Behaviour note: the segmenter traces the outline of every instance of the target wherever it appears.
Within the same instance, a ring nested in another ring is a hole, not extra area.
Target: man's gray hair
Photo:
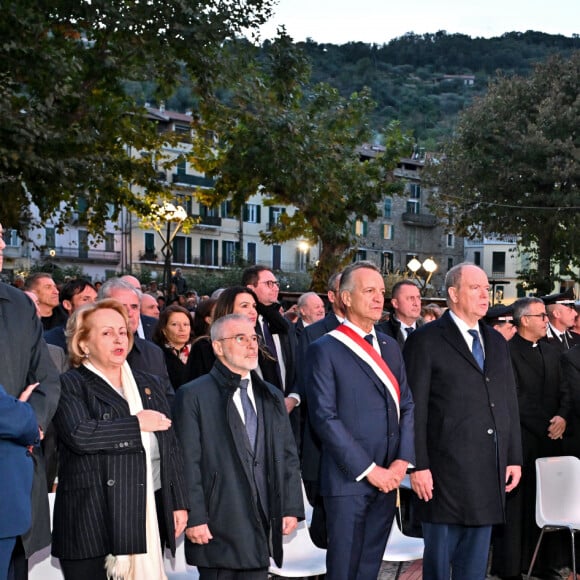
[[[544,304],[542,299],[537,297],[523,297],[515,302],[513,305],[513,320],[515,325],[519,327],[522,316],[529,314],[530,310],[530,306],[535,303]]]
[[[449,304],[449,288],[454,287],[459,289],[463,269],[467,266],[474,266],[481,269],[480,267],[475,264],[471,262],[463,262],[452,267],[446,274],[444,283],[446,294],[447,303]]]
[[[239,314],[230,314],[217,319],[212,323],[210,330],[210,336],[212,341],[219,340],[223,338],[222,333],[222,327],[227,323],[231,321],[238,322],[245,322],[251,324],[250,320],[247,316]]]
[[[134,292],[140,303],[142,294],[141,291],[131,284],[119,278],[111,278],[103,284],[100,288],[98,292],[98,299],[111,298],[111,295],[114,290],[129,290]]]
[[[339,290],[340,292],[347,291],[352,292],[353,288],[352,277],[353,272],[360,269],[369,269],[373,270],[382,275],[378,267],[373,262],[365,260],[361,260],[363,261],[358,261],[346,267],[342,273]]]

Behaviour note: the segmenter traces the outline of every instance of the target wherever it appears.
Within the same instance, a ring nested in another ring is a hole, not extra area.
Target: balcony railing
[[[210,188],[214,186],[214,180],[210,178],[202,177],[204,176],[191,175],[184,173],[177,173],[172,175],[172,182],[177,184],[181,184],[193,186],[200,187]]]
[[[411,225],[419,227],[432,228],[437,226],[437,217],[432,214],[418,214],[410,212],[404,212],[402,215],[402,220],[404,224]]]
[[[45,248],[41,250],[41,256],[45,259],[53,261],[63,261],[76,262],[95,263],[120,264],[120,252],[114,251],[99,250],[90,248],[66,247],[55,247],[53,248]]]
[[[222,223],[222,218],[218,216],[205,216],[195,215],[191,216],[199,220],[196,224],[196,226],[203,225],[201,226],[206,226],[221,227]]]

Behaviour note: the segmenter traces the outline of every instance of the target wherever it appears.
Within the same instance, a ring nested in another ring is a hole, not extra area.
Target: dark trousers
[[[17,537],[15,543],[10,562],[10,566],[8,574],[8,580],[28,580],[28,561],[25,555],[24,548],[20,537]]]
[[[3,580],[8,578],[8,573],[16,539],[15,537],[9,537],[0,539],[0,579]]]
[[[78,560],[60,559],[60,565],[65,580],[77,580],[82,579],[89,580],[107,580],[107,576],[105,570],[105,556],[101,556],[97,558],[91,558]]]
[[[366,495],[342,496],[332,496],[324,497],[326,513],[328,539],[327,560],[327,572],[326,576],[328,580],[377,580],[385,548],[395,513],[396,492],[386,494],[372,491]]]
[[[468,526],[445,524],[422,523],[425,548],[423,559],[423,580],[450,580],[485,580],[492,526]]]
[[[219,568],[198,567],[199,577],[200,580],[267,580],[268,576],[268,569],[266,568],[246,570],[235,570]]]

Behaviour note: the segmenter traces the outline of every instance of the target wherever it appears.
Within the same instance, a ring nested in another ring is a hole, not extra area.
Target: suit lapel
[[[461,332],[447,311],[443,316],[439,319],[442,332],[442,338],[445,340],[462,356],[475,368],[480,372],[482,372],[467,344]],[[480,324],[480,335],[482,336],[484,351],[486,350],[487,336],[487,332],[482,329],[483,324]]]
[[[347,347],[341,343],[340,343],[348,354],[356,363],[361,369],[371,380],[373,384],[382,396],[386,398],[387,394],[385,385],[374,372],[371,367],[352,351]],[[381,346],[381,355],[384,359],[385,355],[382,343]]]
[[[93,396],[109,405],[120,413],[125,414],[129,413],[129,407],[127,401],[108,384],[104,380],[81,365],[79,369],[82,374],[85,375],[86,383],[89,388],[87,389]]]

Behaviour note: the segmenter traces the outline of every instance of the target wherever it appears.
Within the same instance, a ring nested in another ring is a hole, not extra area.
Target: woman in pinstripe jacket
[[[181,451],[171,425],[170,408],[158,378],[145,372],[132,372],[125,361],[132,339],[124,307],[115,300],[107,299],[83,308],[74,313],[67,325],[68,348],[73,368],[61,376],[62,397],[54,420],[60,440],[59,476],[54,513],[52,554],[60,559],[65,579],[118,580],[164,580],[162,546],[166,543],[175,552],[175,538],[183,532],[187,518]]]

